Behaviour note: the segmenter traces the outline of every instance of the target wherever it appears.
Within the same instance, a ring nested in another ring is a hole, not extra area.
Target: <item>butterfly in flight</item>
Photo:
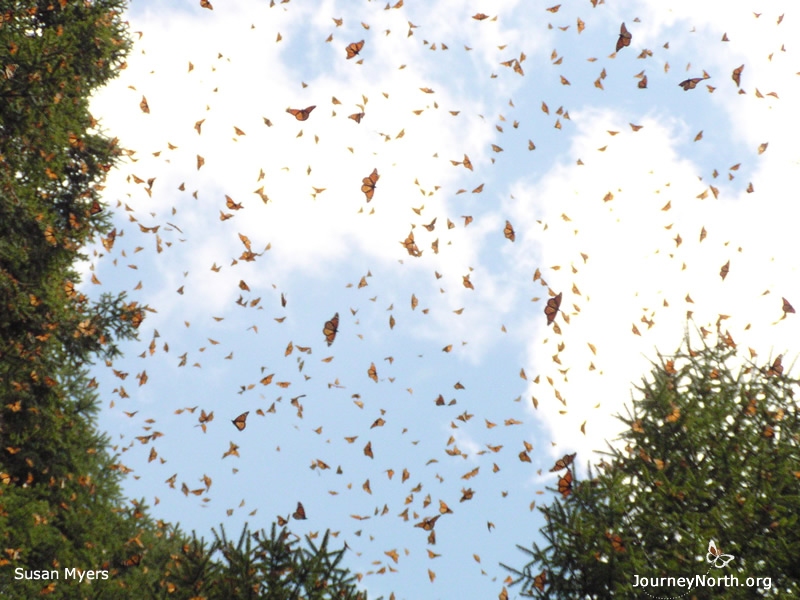
[[[559,310],[562,298],[562,293],[561,293],[547,300],[547,304],[544,310],[545,314],[547,317],[547,323],[548,325],[552,324],[555,319],[556,315]]]
[[[335,339],[336,335],[338,331],[339,321],[339,317],[338,312],[332,317],[332,319],[326,322],[323,328],[323,333],[325,336],[328,346],[331,346]]]
[[[715,543],[712,539],[709,543],[707,555],[706,559],[708,563],[711,563],[714,568],[724,568],[728,563],[734,559],[734,555],[723,554],[721,550],[716,547]]]
[[[316,106],[312,105],[304,109],[297,109],[287,108],[286,111],[291,114],[299,121],[305,121],[309,118],[310,114]]]
[[[562,470],[567,468],[573,463],[576,453],[566,454],[554,464],[553,468],[550,469],[550,472],[554,472]]]
[[[697,84],[701,82],[704,78],[691,78],[683,81],[678,84],[686,91],[696,88]]]
[[[618,40],[616,44],[616,52],[620,51],[624,47],[626,47],[630,45],[632,39],[632,35],[627,29],[624,22],[620,25],[620,31]]]
[[[246,427],[246,421],[249,411],[246,411],[235,418],[232,422],[239,431],[243,431]]]
[[[307,519],[305,511],[303,506],[301,502],[298,502],[296,511],[292,515],[293,518],[297,520],[303,520]]]
[[[515,232],[513,227],[511,223],[507,219],[504,229],[504,236],[513,243],[515,240]]]
[[[364,40],[360,40],[362,41],[352,43],[347,46],[346,49],[347,58],[348,60],[353,58],[359,54],[364,45]]]
[[[365,194],[367,202],[371,201],[373,197],[376,184],[380,177],[377,171],[377,169],[373,169],[373,172],[369,176],[362,179],[361,191]]]

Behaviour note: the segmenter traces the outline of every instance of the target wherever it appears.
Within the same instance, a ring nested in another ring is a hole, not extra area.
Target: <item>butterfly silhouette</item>
[[[323,329],[323,333],[325,336],[328,346],[332,345],[335,339],[336,335],[338,331],[339,321],[339,316],[337,311],[332,319],[326,322]]]
[[[304,109],[299,109],[287,108],[286,111],[291,114],[299,121],[304,121],[308,119],[310,114],[316,106],[312,105]]]
[[[234,425],[239,431],[243,431],[246,427],[246,421],[249,411],[248,411],[241,414],[232,421]]]
[[[547,323],[548,325],[552,324],[555,319],[556,315],[559,310],[562,298],[562,293],[555,296],[548,299],[547,304],[544,311],[547,318]]]
[[[348,60],[354,58],[360,52],[364,45],[364,40],[363,40],[349,44],[346,48],[346,54]]]
[[[695,89],[698,83],[702,82],[704,78],[691,78],[683,81],[678,84],[686,91],[690,89]]]
[[[711,563],[714,568],[723,568],[735,558],[733,555],[723,554],[721,550],[716,547],[715,542],[711,540],[708,547],[708,552],[706,558],[706,562]]]
[[[624,47],[626,47],[630,45],[632,39],[632,35],[630,33],[627,29],[624,23],[622,23],[620,29],[619,37],[616,46],[616,52],[620,51]]]

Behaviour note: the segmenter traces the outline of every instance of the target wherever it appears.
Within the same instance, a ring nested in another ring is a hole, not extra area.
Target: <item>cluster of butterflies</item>
[[[441,231],[445,226],[444,219],[440,214],[438,225],[435,217],[430,221],[430,215],[420,223],[412,223],[412,229],[405,238],[399,242],[401,249],[393,248],[405,257],[405,253],[417,259],[423,255],[423,251],[428,252],[425,231],[432,232],[438,227]],[[386,179],[376,200],[375,195],[380,179],[378,168],[373,168],[373,164],[362,165],[363,171],[359,169],[357,176],[347,185],[352,185],[352,191],[358,195],[358,179],[360,178],[360,192],[367,204],[377,200],[369,206],[374,207],[383,201],[383,196],[388,188],[384,188]],[[550,289],[545,282],[541,281],[542,285],[547,288],[549,296],[546,301],[543,309],[544,315],[543,322],[557,334],[561,333],[560,324],[565,323],[569,324],[569,318],[572,313],[566,307],[562,310],[563,293]],[[549,472],[554,473],[555,488],[553,490],[561,496],[562,500],[568,500],[573,493],[573,479],[575,453],[565,455],[555,462]],[[426,532],[429,545],[435,543],[435,527],[440,518],[453,512],[444,500],[439,500],[439,512],[430,516],[421,516],[406,507],[401,516],[406,520],[416,521],[414,527]],[[328,348],[335,343],[340,330],[340,315],[331,308],[325,310],[316,323],[321,322],[325,315],[334,312],[333,316],[323,324],[321,331],[322,336],[320,343],[324,341]],[[340,54],[336,54],[336,60],[354,60],[350,65],[361,63],[364,56],[369,54],[373,46],[365,46],[365,39],[347,44],[344,48],[344,58]],[[633,35],[626,25],[622,22],[617,36],[616,28],[608,33],[607,42],[610,47],[616,35],[615,52],[620,52],[632,45]],[[303,108],[287,108],[286,112],[289,116],[282,117],[292,123],[290,117],[299,122],[306,122],[310,120],[314,124],[320,117],[320,111],[314,112],[317,106],[312,104]],[[294,511],[284,509],[283,515],[277,515],[277,521],[279,525],[286,525],[291,519],[302,521],[307,519],[306,510],[302,503],[298,501]],[[512,243],[516,242],[518,234],[522,243],[527,232],[522,226],[518,233],[510,220],[505,220],[502,230],[502,237]],[[703,77],[692,77],[677,83],[684,91],[692,90],[711,77],[703,70]],[[236,202],[226,195],[225,209],[232,212],[224,213],[220,210],[220,220],[226,220],[232,217],[235,211],[241,210],[245,206],[240,202]],[[132,302],[125,317],[131,319],[137,328],[145,317],[145,311]],[[245,248],[239,260],[250,261],[261,255],[252,250],[250,239],[246,236],[239,234],[240,239]],[[246,432],[248,424],[248,418],[252,413],[248,410],[241,413],[230,421],[238,432]],[[510,68],[519,75],[524,75],[523,65],[526,58],[522,52],[518,57],[500,64]],[[620,536],[609,531],[605,533],[607,539],[614,551],[619,552],[625,552],[625,544]],[[771,376],[781,376],[783,372],[782,357],[778,356],[771,364],[764,367],[764,372]],[[468,290],[474,290],[479,283],[478,277],[470,278],[470,274],[463,275],[458,273],[457,285],[461,285]],[[197,426],[204,432],[210,427],[214,416],[213,411],[201,410]],[[184,483],[182,487],[184,494],[198,496],[205,494],[210,486],[210,477],[205,482],[205,487],[191,489]],[[540,591],[544,591],[548,582],[548,573],[544,571],[534,578],[534,588]],[[565,124],[570,118],[568,111],[561,107],[554,113],[553,118],[558,117],[555,124],[555,129],[560,129],[562,118]],[[471,172],[474,168],[472,161],[465,153],[463,159],[450,161],[454,166],[461,167]],[[263,385],[273,384],[286,389],[292,383],[288,381],[273,381],[273,375],[267,375],[260,380]],[[148,228],[140,224],[140,230],[144,233],[154,234],[157,239],[158,253],[162,250],[162,242],[158,232],[158,226]],[[519,453],[519,460],[523,462],[532,462],[530,454],[534,447],[528,442],[524,441],[525,448]],[[366,370],[367,376],[376,383],[383,381],[378,375],[378,369],[373,361]],[[729,557],[720,553],[713,544],[709,546],[709,556],[713,557],[714,564]],[[363,455],[373,460],[378,452],[377,447],[373,453],[372,441],[368,441],[363,448]],[[734,69],[731,76],[737,87],[740,87],[744,64]],[[286,352],[286,357],[293,351],[310,354],[311,347],[295,346],[290,342]],[[365,117],[364,106],[358,105],[361,110],[347,117],[359,125]],[[240,295],[237,305],[253,308],[258,306],[259,299],[247,300]],[[319,459],[314,459],[311,467],[318,473],[330,468],[325,462]],[[137,184],[147,184],[146,190],[149,197],[152,191],[153,179],[133,177]],[[466,454],[460,451],[454,444],[448,443],[447,453],[451,456],[460,456],[466,459]],[[239,456],[239,446],[230,441],[230,446],[222,457]],[[453,406],[456,401],[452,400],[448,401],[441,393],[435,401],[435,406]],[[461,490],[461,502],[470,500],[475,493],[470,487]],[[298,416],[302,417],[302,406],[298,400],[306,395],[302,394],[292,398],[291,403],[298,410]],[[783,308],[784,318],[795,311],[787,299],[783,298]],[[114,243],[115,230],[108,237],[104,239],[103,244],[109,252]],[[482,13],[478,13],[471,18],[479,22],[497,20]],[[139,107],[143,113],[150,114],[150,106],[143,95]],[[643,73],[638,78],[638,87],[642,89],[647,88],[648,83],[647,76]],[[720,269],[720,276],[724,281],[730,271],[730,261]],[[275,413],[275,402],[268,410],[253,409],[255,415],[264,415],[264,413]],[[138,438],[140,442],[145,443],[156,439],[156,432]],[[239,283],[239,289],[242,293],[250,291],[250,286],[242,279]],[[478,194],[482,192],[485,184],[481,183],[475,188],[473,184],[467,187],[472,189],[472,193]],[[386,424],[382,416],[374,421],[371,428],[382,427]],[[466,411],[456,419],[465,423],[473,416]],[[462,215],[465,228],[473,222],[473,215]],[[433,253],[439,254],[439,239],[430,244]],[[397,550],[384,553],[394,562],[397,562]],[[602,90],[602,81],[605,77],[605,69],[594,85]],[[256,192],[266,204],[268,198],[261,187]],[[496,156],[503,151],[502,147],[492,143],[492,149]],[[200,169],[205,164],[205,159],[198,155],[196,168]],[[137,376],[141,385],[148,379],[145,371]],[[205,118],[195,123],[195,129],[199,135]],[[681,416],[679,413],[667,416],[667,422],[673,422]],[[462,477],[466,480],[477,475],[477,468]],[[344,388],[337,378],[334,383],[329,383],[328,387]],[[416,295],[412,295],[411,309],[416,309],[418,301]],[[408,502],[421,489],[421,485],[412,489]],[[201,6],[213,10],[209,0],[201,0]],[[365,492],[372,493],[368,479],[362,486]],[[359,398],[359,394],[354,394],[356,404],[362,409],[364,404]],[[554,64],[561,64],[561,59],[554,50],[553,58]],[[366,277],[372,276],[369,274],[358,283],[358,288],[368,285]],[[166,481],[171,487],[175,487],[176,474]],[[545,114],[550,115],[550,110],[546,103],[542,102],[542,110]],[[55,239],[55,232],[44,232],[47,240]],[[445,222],[448,230],[456,226],[448,217]],[[585,24],[582,20],[578,19],[578,33],[582,32]],[[488,452],[498,452],[502,446],[489,446]],[[371,517],[367,515],[353,515],[353,517],[363,521]],[[149,349],[150,354],[154,354],[156,333]],[[452,343],[441,349],[445,352],[450,352],[454,349]],[[510,419],[504,424],[509,425],[520,424],[521,421]],[[566,402],[556,389],[556,398],[566,406]],[[424,94],[432,94],[434,90],[427,88],[419,88]],[[389,325],[391,329],[395,326],[394,316],[390,314]],[[286,307],[287,302],[285,296],[281,293],[281,306]],[[558,12],[560,6],[556,6],[546,9],[552,13]],[[642,129],[640,125],[630,124],[634,132]],[[345,438],[348,443],[353,443],[357,436],[351,436]],[[435,558],[439,555],[428,549],[428,557]],[[411,209],[419,216],[422,212],[423,207]],[[150,460],[156,460],[157,456],[154,448],[151,453]],[[570,85],[569,81],[561,75],[561,84]],[[528,150],[535,150],[535,145],[529,139]],[[234,127],[237,136],[245,134],[238,127]],[[491,532],[494,526],[493,522],[487,522],[487,529]],[[537,268],[534,280],[541,279],[541,274]],[[186,365],[186,353],[181,358],[181,366]],[[404,483],[409,476],[406,470],[401,478]],[[409,22],[409,36],[416,27]],[[128,397],[121,385],[120,397]],[[242,386],[240,394],[252,388],[248,386]],[[212,270],[217,273],[220,269],[215,262]],[[401,0],[391,8],[398,8],[403,5]],[[604,202],[614,198],[610,191]],[[460,383],[454,385],[455,389],[465,389]],[[651,56],[653,52],[643,51],[644,57]],[[341,26],[341,19],[333,19],[337,26]],[[432,51],[436,49],[436,44],[430,44],[426,41]],[[573,285],[573,296],[579,294],[577,288]],[[127,373],[116,374],[120,379],[124,379]],[[182,409],[193,413],[197,407]],[[428,497],[423,504],[426,508],[431,501]],[[209,338],[210,343],[216,346],[219,342]],[[494,423],[490,423],[487,418],[487,428],[494,427]],[[255,432],[252,427],[246,434],[241,433],[245,436]],[[560,360],[557,354],[553,360],[560,365]],[[496,125],[497,130],[503,133],[502,125]],[[316,193],[320,193],[325,188],[314,188]],[[435,574],[429,570],[429,575],[432,582]],[[319,335],[318,323],[315,327],[315,335]],[[390,480],[394,474],[390,468],[388,473]],[[435,275],[438,280],[442,275],[436,270]],[[538,407],[538,401],[533,397],[534,407]],[[266,125],[271,126],[269,119],[264,118]],[[571,220],[563,213],[562,218],[566,221]],[[449,111],[453,116],[457,115],[459,111]],[[560,370],[565,376],[569,368]],[[581,431],[585,434],[585,422],[581,427]],[[183,285],[177,292],[183,295]],[[585,263],[589,256],[582,254]],[[317,434],[321,433],[323,427],[318,427]],[[460,194],[469,190],[463,189],[456,193]],[[180,231],[178,227],[168,223],[171,227]],[[447,49],[446,44],[441,44],[441,49]],[[453,312],[459,315],[463,308]],[[593,345],[589,344],[591,351],[595,353]],[[389,509],[385,507],[382,514],[386,514]],[[338,100],[334,99],[334,104],[342,104]],[[495,464],[495,472],[499,471],[499,466]],[[262,169],[259,180],[265,175]],[[519,123],[515,121],[513,127],[517,128]],[[137,413],[125,413],[130,417]],[[523,371],[522,378],[528,380]],[[274,320],[281,322],[285,317]],[[342,335],[347,336],[349,331],[345,331]],[[341,53],[341,46],[335,50]],[[241,409],[231,412],[231,416]],[[495,232],[499,239],[500,231]],[[317,513],[312,505],[311,511]],[[194,66],[190,62],[190,71]],[[414,111],[418,115],[422,110]],[[376,508],[375,517],[379,514]],[[512,108],[514,103],[508,102]],[[638,332],[634,325],[634,333]],[[713,91],[710,85],[708,91]],[[618,132],[608,132],[613,135]],[[301,369],[303,362],[299,361]],[[252,328],[257,331],[255,324]],[[393,359],[389,356],[390,364]],[[568,295],[567,288],[563,288]],[[383,408],[380,414],[384,415]],[[389,572],[393,570],[390,565]],[[387,570],[382,566],[383,572]],[[200,366],[198,362],[194,366]],[[503,116],[500,120],[505,121]],[[759,153],[764,151],[760,148]],[[307,376],[306,381],[311,377]],[[593,0],[593,4],[598,4]]]

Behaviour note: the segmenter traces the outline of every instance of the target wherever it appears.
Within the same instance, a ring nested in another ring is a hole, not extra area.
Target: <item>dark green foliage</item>
[[[170,597],[184,599],[202,597],[211,600],[243,599],[296,600],[367,600],[366,593],[357,591],[354,576],[339,566],[346,550],[328,550],[329,531],[317,546],[310,537],[306,537],[306,547],[301,547],[298,539],[285,528],[280,530],[273,524],[269,537],[264,530],[252,533],[245,527],[236,543],[228,539],[221,525],[219,533],[214,532],[215,541],[208,545],[195,537],[192,542],[185,545],[166,579],[165,586],[176,591]]]
[[[115,234],[101,196],[105,176],[123,154],[114,140],[106,139],[87,110],[91,93],[116,75],[131,45],[122,16],[125,0],[0,0],[0,598],[27,599],[46,595],[53,599],[112,598],[367,598],[356,593],[349,574],[337,567],[344,551],[327,551],[327,534],[319,548],[297,549],[283,532],[255,544],[246,530],[237,546],[222,537],[209,546],[180,532],[175,526],[152,520],[142,502],[125,502],[119,485],[127,469],[107,453],[108,439],[95,428],[99,399],[87,369],[95,359],[111,360],[119,354],[116,343],[134,337],[147,308],[126,302],[124,294],[104,294],[94,302],[75,289],[80,280],[74,266],[86,244],[100,236],[109,250]],[[108,578],[86,583],[67,579],[64,568],[107,572]],[[15,579],[16,569],[60,572],[59,580]]]
[[[654,366],[649,379],[644,379],[628,415],[620,418],[628,428],[594,473],[590,468],[588,480],[574,482],[572,494],[541,509],[548,520],[542,531],[547,545],[520,549],[531,558],[521,571],[507,566],[522,584],[522,595],[545,598],[611,598],[646,597],[641,587],[633,588],[635,577],[737,576],[740,586],[694,588],[685,598],[800,597],[800,425],[795,394],[799,382],[785,375],[779,361],[765,366],[731,367],[737,352],[729,342],[680,352],[670,360]],[[725,553],[735,557],[724,569],[715,568],[705,559],[710,539]],[[688,591],[673,585],[660,588],[648,587],[647,593],[661,597],[677,597]],[[771,587],[747,588],[747,577],[771,577]],[[545,572],[544,590],[537,589],[535,577]]]

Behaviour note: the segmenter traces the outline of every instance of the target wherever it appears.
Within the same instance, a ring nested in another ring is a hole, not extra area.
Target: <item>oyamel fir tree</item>
[[[84,593],[64,582],[64,568],[118,571],[120,576],[85,589],[86,595],[99,593],[111,597],[142,597],[126,593],[144,575],[127,567],[142,545],[160,546],[174,533],[171,527],[154,525],[139,506],[123,504],[119,485],[121,473],[105,450],[107,439],[96,430],[97,397],[94,383],[86,374],[91,359],[111,359],[117,354],[116,341],[132,337],[143,316],[142,308],[126,302],[123,295],[106,295],[93,303],[76,289],[79,278],[73,266],[81,257],[81,248],[98,235],[108,234],[110,219],[100,200],[103,179],[121,154],[115,143],[102,135],[88,109],[89,95],[117,73],[131,45],[121,18],[121,0],[35,2],[29,1],[0,2],[0,596],[11,598],[29,598],[48,593],[51,597],[80,598]],[[61,581],[16,579],[21,572],[55,573],[61,574]],[[169,558],[164,548],[154,553]]]
[[[800,597],[800,426],[797,399],[798,381],[787,376],[780,357],[759,366],[748,361],[742,368],[731,336],[724,336],[718,345],[692,349],[688,345],[669,360],[663,359],[642,383],[626,417],[621,417],[627,428],[588,479],[578,482],[572,471],[559,470],[561,497],[542,509],[547,521],[541,532],[547,544],[534,543],[531,549],[519,546],[531,560],[521,569],[511,568],[524,596],[565,599],[650,597],[699,599],[716,598]]]
[[[89,95],[119,72],[132,45],[122,18],[125,0],[0,0],[0,595],[4,598],[169,598],[173,599],[204,598],[367,598],[356,591],[349,571],[339,568],[342,552],[327,550],[327,535],[322,546],[299,547],[286,530],[268,536],[244,530],[238,545],[222,537],[209,544],[160,521],[154,522],[142,502],[126,502],[119,487],[126,468],[107,453],[107,438],[96,430],[97,387],[87,370],[93,359],[110,361],[119,354],[117,343],[134,337],[147,309],[108,292],[93,302],[78,290],[80,279],[74,267],[87,243],[99,237],[109,251],[115,240],[108,208],[100,201],[105,175],[123,155],[115,140],[105,137],[88,110]],[[91,584],[66,579],[64,568],[97,571]],[[19,573],[35,573],[40,579],[17,578]],[[56,571],[60,579],[43,579]]]

